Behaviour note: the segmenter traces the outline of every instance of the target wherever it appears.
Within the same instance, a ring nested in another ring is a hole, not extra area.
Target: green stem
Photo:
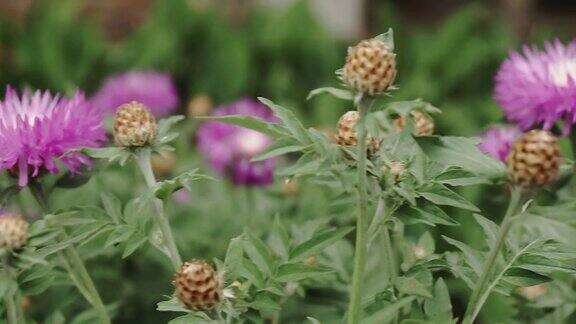
[[[383,241],[384,249],[385,253],[388,258],[388,268],[390,283],[392,285],[394,284],[398,275],[396,261],[396,256],[392,245],[392,241],[390,235],[389,230],[385,225],[382,232],[383,236]]]
[[[479,313],[484,303],[485,299],[481,301],[481,297],[485,286],[487,285],[494,270],[496,261],[500,251],[504,244],[507,235],[512,225],[513,218],[517,213],[523,202],[523,189],[517,186],[512,189],[510,202],[499,230],[495,244],[491,249],[485,263],[479,279],[474,289],[466,310],[463,322],[463,324],[472,324]]]
[[[364,105],[363,100],[359,99],[357,105],[359,116],[357,127],[358,145],[358,164],[357,168],[358,174],[358,210],[356,230],[356,241],[354,265],[354,269],[352,281],[350,301],[348,309],[348,324],[355,324],[360,322],[362,291],[362,281],[365,267],[367,247],[367,210],[368,200],[366,172],[366,164],[367,156],[366,147],[367,133],[365,125],[365,118],[368,111],[368,107]]]
[[[155,219],[162,233],[164,244],[168,251],[171,262],[175,270],[178,271],[182,263],[182,261],[173,235],[169,221],[164,212],[164,207],[162,201],[159,199],[154,199],[153,202],[156,212],[154,214]],[[154,188],[157,184],[157,182],[152,169],[150,159],[150,150],[146,149],[142,149],[136,155],[136,161],[148,187],[150,189]]]
[[[17,287],[13,292],[7,291],[4,298],[7,315],[7,324],[15,324],[24,323],[24,318],[21,307],[17,307],[18,293]],[[5,273],[8,278],[13,278],[15,277],[12,272],[7,255],[3,260],[4,265],[4,269]]]
[[[59,253],[59,254],[72,280],[78,289],[95,310],[102,324],[107,324],[111,323],[107,310],[92,279],[74,245],[69,245]],[[29,186],[32,193],[38,203],[45,214],[50,212],[47,196],[40,182],[32,182]],[[69,238],[64,229],[59,237],[60,241],[68,240]]]

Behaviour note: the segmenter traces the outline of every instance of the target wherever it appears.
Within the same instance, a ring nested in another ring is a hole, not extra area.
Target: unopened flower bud
[[[514,183],[525,187],[538,186],[543,186],[551,183],[557,178],[559,169],[560,150],[556,137],[549,132],[541,130],[531,130],[520,137],[515,141],[508,156],[507,160],[508,172]]]
[[[406,168],[404,163],[400,161],[390,161],[389,166],[385,165],[381,167],[381,169],[383,173],[390,173],[395,182],[400,182],[404,176],[406,171]]]
[[[115,119],[113,133],[115,142],[117,146],[130,147],[140,147],[152,144],[156,141],[158,134],[156,119],[147,107],[142,104],[133,101],[118,108]]]
[[[348,111],[339,119],[335,136],[336,144],[347,147],[348,146],[356,146],[358,143],[357,133],[355,127],[359,119],[359,113],[356,111]],[[381,141],[373,137],[368,136],[366,141],[367,147],[367,152],[369,156],[373,156],[377,152],[380,147]]]
[[[425,114],[419,111],[412,111],[411,115],[414,120],[414,125],[415,129],[414,131],[414,135],[419,136],[428,136],[433,134],[435,125],[433,120]],[[396,131],[399,132],[403,130],[406,125],[406,116],[400,116],[393,121],[393,125]]]
[[[548,291],[547,287],[543,284],[537,284],[539,285],[535,285],[526,287],[519,287],[517,291],[520,295],[529,300],[535,300],[544,295],[548,292]]]
[[[157,154],[152,155],[151,159],[151,163],[154,174],[159,177],[163,177],[167,176],[171,174],[176,164],[177,160],[176,154],[170,150],[162,150]]]
[[[186,308],[194,310],[203,310],[211,308],[220,302],[223,297],[222,280],[212,266],[203,260],[193,260],[184,263],[176,274],[174,279],[174,283],[176,290],[176,296]]]
[[[203,94],[199,94],[191,98],[187,106],[187,114],[189,118],[199,117],[203,116],[207,116],[211,113],[213,106],[212,99],[207,95]]]
[[[22,248],[26,245],[28,237],[28,230],[29,224],[25,219],[18,215],[11,213],[6,213],[0,216],[0,249],[6,249],[14,251],[20,250]]]
[[[307,266],[313,267],[318,266],[318,260],[317,256],[313,255],[308,257],[307,257],[304,262]]]
[[[286,196],[296,196],[298,195],[300,191],[300,187],[298,181],[294,179],[288,179],[282,183],[281,189],[282,193]]]
[[[342,80],[354,90],[371,95],[377,95],[386,92],[392,85],[396,77],[397,72],[396,67],[396,56],[388,46],[384,42],[377,39],[364,40],[355,46],[349,48],[345,66],[342,72]]]

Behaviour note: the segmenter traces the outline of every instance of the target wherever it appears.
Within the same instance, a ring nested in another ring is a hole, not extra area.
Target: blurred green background
[[[107,75],[133,69],[152,69],[171,73],[176,80],[182,102],[181,113],[186,114],[187,101],[199,94],[208,95],[216,105],[247,96],[264,96],[294,109],[309,127],[332,128],[338,117],[349,108],[345,102],[323,95],[306,102],[307,92],[318,87],[339,84],[333,72],[343,65],[347,46],[393,27],[398,55],[398,90],[393,95],[396,100],[421,98],[442,109],[443,113],[436,121],[439,133],[447,135],[476,136],[490,124],[503,122],[501,112],[492,98],[493,76],[509,50],[525,42],[540,44],[545,39],[557,37],[566,42],[576,26],[574,1],[501,0],[497,1],[358,0],[272,1],[228,0],[213,1],[191,0],[37,0],[0,0],[0,84],[49,89],[69,93],[78,87],[90,93],[98,89]],[[130,257],[126,262],[109,253],[91,261],[96,277],[103,288],[104,299],[119,301],[118,323],[156,323],[165,321],[165,315],[153,311],[162,294],[169,294],[169,281],[158,281],[159,274],[170,276],[169,270],[158,265],[161,256],[150,253]],[[191,202],[173,207],[181,245],[184,256],[221,257],[230,238],[238,233],[243,221],[234,218],[242,194],[229,186],[210,184],[210,189],[193,193]],[[285,212],[294,220],[330,213],[328,206],[318,202],[318,193],[287,198],[282,196],[278,185],[257,196],[265,210]],[[56,199],[63,208],[73,196],[77,204],[93,202],[95,192],[107,187],[126,201],[138,182],[138,177],[114,177],[124,171],[112,168],[107,171],[103,180],[92,181],[80,190],[61,192]],[[494,214],[486,217],[497,218],[502,207],[502,188],[471,188],[465,194],[471,201]],[[186,170],[204,163],[194,150],[190,134],[194,127],[191,122],[178,146],[178,171]],[[481,242],[481,233],[468,215],[455,215],[463,226],[456,229],[440,228],[440,232],[476,244]],[[59,305],[57,291],[42,305],[33,302],[31,314],[41,319],[52,304]],[[488,304],[487,311],[500,319],[505,318],[509,307],[496,299]],[[455,285],[450,287],[457,295],[467,293],[463,287]],[[463,301],[454,300],[456,311],[461,311]],[[213,222],[212,214],[222,218],[222,222]],[[118,285],[119,278],[127,281]]]

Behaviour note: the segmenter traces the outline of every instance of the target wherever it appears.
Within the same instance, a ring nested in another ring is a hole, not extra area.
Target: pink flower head
[[[563,120],[565,124],[565,133],[569,132],[570,128],[576,121],[576,39],[566,46],[557,40],[545,43],[544,50],[525,46],[522,53],[512,52],[502,64],[496,76],[495,98],[502,107],[508,120],[517,124],[521,129],[526,130],[535,127],[549,129],[559,120]]]
[[[252,157],[261,152],[272,143],[272,139],[268,136],[250,129],[224,123],[211,121],[202,124],[198,130],[197,139],[199,149],[207,159],[214,170],[230,179],[235,185],[256,186],[264,186],[273,183],[273,173],[276,161],[272,159],[256,162],[251,162]],[[259,102],[249,99],[242,99],[214,110],[213,115],[221,116],[228,115],[244,115],[256,117],[269,122],[276,122],[277,120],[270,109]]]
[[[512,145],[517,138],[522,134],[516,127],[491,127],[482,135],[482,142],[478,146],[480,150],[494,158],[504,162],[506,161],[508,155]]]
[[[79,173],[82,166],[91,166],[91,159],[80,153],[74,153],[64,154],[71,150],[86,147],[98,147],[105,139],[105,132],[102,126],[102,115],[87,102],[82,92],[77,92],[70,98],[65,98],[46,92],[25,90],[20,97],[11,87],[7,87],[5,99],[0,102],[0,163],[0,169],[5,169],[18,174],[20,187],[27,185],[29,177],[38,177],[44,170],[55,174],[59,171],[56,161],[60,161],[67,169],[74,173]]]
[[[105,112],[114,112],[121,105],[133,101],[140,102],[149,108],[155,116],[159,117],[166,116],[175,111],[179,104],[179,99],[175,85],[170,75],[153,71],[131,71],[111,76],[107,79],[102,87],[91,99],[92,102],[95,107]]]

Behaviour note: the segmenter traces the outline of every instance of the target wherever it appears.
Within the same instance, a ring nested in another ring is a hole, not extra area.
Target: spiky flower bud
[[[359,119],[359,113],[356,111],[348,111],[339,119],[335,136],[336,144],[343,146],[356,146],[358,143],[357,133],[355,127]],[[373,137],[368,136],[367,141],[367,152],[369,156],[374,155],[378,150],[380,146],[381,141]]]
[[[176,155],[173,151],[164,149],[155,154],[151,156],[151,163],[154,174],[159,177],[164,177],[170,175],[177,163],[177,159]]]
[[[388,90],[393,83],[397,74],[396,65],[396,56],[388,46],[384,42],[377,39],[371,39],[362,41],[354,47],[349,48],[345,66],[342,72],[342,80],[354,90],[371,95],[376,95],[381,94]]]
[[[221,301],[223,297],[222,280],[212,266],[203,260],[194,260],[184,263],[176,274],[173,282],[176,289],[176,296],[186,308],[196,310],[202,310],[211,308]]]
[[[156,141],[158,134],[156,119],[147,107],[140,103],[133,101],[119,107],[116,113],[113,133],[115,142],[117,146],[130,147],[139,147],[152,144]]]
[[[557,178],[559,169],[560,150],[556,137],[547,131],[541,130],[531,130],[516,140],[511,149],[507,159],[508,172],[514,183],[525,187],[536,186],[543,186],[551,183]]]
[[[187,106],[187,115],[191,118],[205,116],[209,115],[211,113],[213,106],[212,99],[208,96],[204,94],[199,94],[191,98]]]
[[[426,136],[434,134],[434,129],[435,125],[433,120],[425,114],[419,111],[412,111],[411,115],[414,120],[414,126],[415,128],[414,135],[419,136]],[[401,116],[393,120],[393,126],[397,132],[402,131],[406,125],[406,116]]]
[[[381,169],[383,173],[390,173],[395,182],[397,182],[401,181],[404,176],[406,171],[406,167],[404,163],[400,161],[392,161],[388,165],[384,165]]]
[[[28,238],[28,228],[29,224],[25,219],[18,215],[10,213],[5,213],[7,214],[0,215],[0,249],[19,250],[25,246]]]

